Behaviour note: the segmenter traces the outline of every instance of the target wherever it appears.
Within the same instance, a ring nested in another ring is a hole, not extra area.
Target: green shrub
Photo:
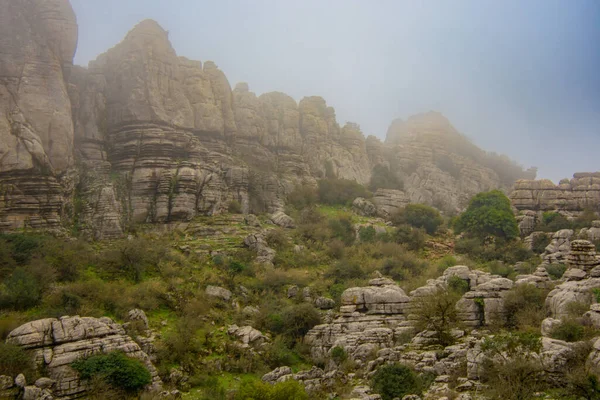
[[[0,375],[5,375],[15,378],[19,373],[23,373],[26,377],[28,381],[35,379],[35,372],[36,372],[33,360],[33,356],[27,353],[24,349],[17,345],[0,342]]]
[[[555,280],[560,279],[563,275],[567,268],[566,265],[562,264],[550,264],[545,266],[545,268],[550,277]]]
[[[455,275],[452,275],[448,280],[448,286],[449,290],[462,295],[463,294],[469,291],[470,289],[469,283],[465,280]]]
[[[573,229],[573,223],[566,219],[562,214],[555,212],[544,212],[541,220],[536,227],[536,230],[547,232],[555,232],[564,229]]]
[[[343,242],[341,240],[337,239],[333,239],[328,243],[327,254],[330,257],[339,260],[343,258],[345,254],[345,246]]]
[[[583,211],[581,215],[576,218],[572,223],[573,229],[577,229],[588,228],[592,226],[592,222],[599,219],[598,214],[593,210],[588,208]]]
[[[333,361],[337,364],[340,364],[345,361],[348,357],[348,356],[344,348],[340,346],[336,346],[331,349],[331,357]]]
[[[491,274],[500,276],[505,277],[505,278],[514,273],[514,269],[509,265],[508,265],[501,261],[491,261],[486,264],[486,265]]]
[[[290,380],[273,385],[259,381],[246,381],[242,382],[234,397],[235,400],[308,400],[309,398],[305,391],[304,387],[298,382],[294,380]]]
[[[568,319],[564,320],[558,325],[554,328],[550,334],[552,338],[569,342],[577,342],[583,340],[585,333],[585,328],[579,323],[574,319]]]
[[[460,215],[455,225],[456,232],[464,232],[468,235],[475,237],[482,238],[489,236],[494,236],[503,239],[511,240],[517,238],[519,234],[518,226],[515,217],[511,208],[510,200],[501,192],[497,190],[480,193],[472,198],[466,211]]]
[[[310,207],[314,206],[317,202],[318,196],[317,192],[315,188],[307,185],[299,185],[294,188],[294,190],[287,195],[287,203],[293,206],[295,209],[300,210]]]
[[[311,329],[320,323],[321,317],[316,308],[309,303],[301,303],[301,304],[290,306],[283,310],[282,315],[283,329],[284,333],[293,339],[296,340],[303,337]]]
[[[344,282],[353,279],[361,278],[364,276],[364,272],[360,266],[357,262],[345,260],[341,260],[330,266],[325,273],[325,277],[334,279],[335,282],[338,283]]]
[[[422,381],[418,374],[409,367],[402,364],[389,364],[381,367],[375,372],[372,379],[371,386],[375,392],[381,395],[383,400],[392,400],[396,398],[400,398],[410,394],[420,395],[424,389]]]
[[[408,250],[417,251],[421,250],[425,246],[426,238],[425,230],[421,229],[412,227],[409,225],[399,225],[396,229],[394,236],[394,240],[396,243],[404,245]]]
[[[384,189],[388,189],[403,190],[404,184],[402,180],[398,178],[395,174],[391,172],[389,167],[382,164],[378,164],[373,168],[371,177],[369,185],[369,189],[373,192],[380,188]]]
[[[440,290],[428,295],[416,298],[414,302],[416,320],[415,321],[417,327],[420,331],[425,330],[435,331],[437,343],[445,347],[454,343],[454,339],[451,334],[451,330],[455,327],[458,321],[458,315],[455,307],[457,302],[460,298],[461,294],[457,292],[449,290]]]
[[[33,234],[18,234],[1,234],[0,237],[4,242],[9,244],[12,257],[18,265],[24,265],[28,263],[36,251],[40,249],[46,239],[44,236]]]
[[[77,371],[82,379],[89,380],[95,377],[100,377],[105,380],[111,385],[117,388],[132,392],[136,392],[140,390],[145,386],[151,383],[151,375],[147,368],[140,360],[127,357],[124,353],[116,351],[105,354],[94,355],[84,359],[78,360],[71,364],[71,367]]]
[[[454,266],[458,265],[458,261],[457,261],[456,257],[455,257],[451,255],[447,255],[442,258],[436,262],[438,271],[441,274],[447,269]]]
[[[228,212],[232,214],[240,214],[243,212],[242,207],[242,206],[239,201],[233,200],[229,202],[228,207]]]
[[[533,398],[535,393],[544,389],[543,370],[539,355],[541,350],[540,336],[529,333],[501,333],[484,339],[481,348],[484,356],[481,377],[482,381],[488,385],[486,394],[491,398],[496,399],[520,400]]]
[[[4,286],[0,288],[0,308],[12,308],[16,310],[25,310],[34,307],[40,303],[43,291],[42,283],[28,267],[17,267],[8,279],[4,282]]]
[[[541,254],[545,252],[546,247],[550,244],[551,240],[551,238],[547,235],[537,235],[533,237],[532,247],[532,251],[537,254]]]
[[[329,221],[329,226],[331,233],[332,238],[336,238],[342,241],[347,246],[352,244],[355,240],[355,232],[351,217],[349,216],[345,215],[333,219]]]
[[[355,181],[351,180],[333,178],[319,179],[318,186],[319,201],[324,204],[335,205],[349,205],[352,201],[358,197],[369,197],[370,195],[366,188]]]
[[[360,228],[358,234],[359,232],[359,238],[361,242],[366,243],[372,243],[376,241],[377,237],[377,233],[374,227],[370,225],[369,226],[363,227]]]
[[[524,285],[519,285],[508,291],[504,297],[504,306],[506,313],[506,322],[505,326],[510,329],[516,329],[525,330],[526,328],[538,330],[542,321],[546,317],[545,301],[548,291],[543,289],[538,288],[530,284]]]
[[[280,228],[272,229],[267,232],[265,239],[269,247],[279,250],[282,250],[289,247],[289,241],[286,234],[284,230]]]
[[[420,259],[412,253],[402,253],[392,258],[385,259],[380,269],[383,274],[391,277],[396,280],[404,280],[408,275],[415,276],[419,276],[427,269],[428,265],[427,261]]]
[[[394,225],[401,225],[406,224],[416,228],[423,228],[429,234],[434,234],[443,222],[439,211],[432,207],[422,204],[409,204],[398,212],[393,218]]]

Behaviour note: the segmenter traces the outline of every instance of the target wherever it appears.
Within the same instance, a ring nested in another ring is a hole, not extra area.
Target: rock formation
[[[69,193],[73,187],[72,169],[74,165],[74,131],[67,83],[77,42],[77,26],[74,13],[68,0],[51,0],[47,1],[25,0],[21,1],[1,0],[0,5],[0,108],[0,229],[13,229],[28,226],[36,228],[56,228],[60,226],[62,216],[69,201]]]
[[[385,145],[372,135],[365,139],[357,123],[338,124],[334,110],[322,97],[306,97],[299,102],[280,92],[255,95],[244,82],[232,89],[224,73],[211,61],[194,61],[178,56],[169,41],[167,32],[152,20],[142,21],[127,34],[123,41],[91,62],[87,68],[71,67],[78,35],[75,17],[68,0],[1,1],[0,77],[0,231],[26,227],[55,229],[74,223],[88,238],[105,239],[119,236],[133,223],[169,223],[224,212],[233,201],[239,204],[243,212],[253,211],[275,213],[283,208],[286,196],[297,184],[314,185],[317,179],[331,175],[368,184],[374,167],[383,164],[404,182],[404,191],[381,191],[374,197],[383,215],[409,202],[422,202],[453,210],[464,206],[468,198],[480,191],[509,185],[487,161],[485,153],[463,138],[440,113],[427,113],[391,125]],[[530,176],[519,168],[516,177]]]
[[[150,361],[147,354],[142,351],[137,343],[127,336],[122,326],[105,317],[99,319],[75,316],[75,317],[50,318],[29,322],[13,330],[7,338],[7,342],[18,345],[34,352],[36,362],[45,372],[49,378],[56,381],[53,390],[54,397],[61,399],[72,399],[84,397],[89,383],[80,380],[77,372],[69,365],[78,359],[98,353],[106,353],[111,351],[120,350],[130,357],[136,358],[144,362],[152,376],[152,385],[154,389],[160,390],[162,383],[155,368]]]
[[[549,180],[520,180],[515,183],[514,189],[510,195],[513,206],[518,210],[549,211],[558,211],[575,213],[590,209],[597,211],[600,209],[600,172],[592,173],[575,173],[570,181],[567,179],[561,180],[557,186]]]

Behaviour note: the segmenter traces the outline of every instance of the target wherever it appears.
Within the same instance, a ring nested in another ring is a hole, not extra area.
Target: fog
[[[600,148],[600,3],[594,0],[562,1],[398,1],[314,0],[295,2],[278,0],[244,1],[223,0],[210,2],[191,0],[166,1],[152,0],[71,0],[78,18],[80,32],[76,63],[84,65],[120,41],[138,21],[148,18],[156,19],[168,32],[171,42],[179,55],[203,61],[212,60],[224,71],[232,85],[244,80],[256,94],[280,90],[299,100],[304,96],[321,95],[335,108],[339,122],[351,121],[359,124],[366,135],[373,134],[383,139],[392,119],[430,110],[440,111],[448,117],[455,127],[484,149],[506,154],[524,166],[539,166],[538,176],[556,181],[578,171],[600,171],[597,153]]]

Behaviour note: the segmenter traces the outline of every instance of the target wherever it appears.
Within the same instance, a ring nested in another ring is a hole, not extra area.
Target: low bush
[[[331,349],[331,357],[333,361],[337,364],[340,364],[346,360],[347,360],[348,356],[346,351],[345,351],[343,347],[339,346],[336,346]]]
[[[318,193],[320,202],[324,204],[335,205],[349,205],[352,201],[358,197],[370,197],[370,194],[365,187],[356,182],[357,181],[334,178],[327,178],[319,180],[318,185]]]
[[[232,214],[241,214],[243,211],[242,206],[239,201],[233,200],[229,202],[228,207],[228,212]]]
[[[364,243],[372,243],[376,241],[377,237],[377,233],[374,227],[370,225],[369,226],[361,227],[358,232],[360,241]]]
[[[567,268],[566,265],[562,264],[550,264],[545,266],[545,268],[550,277],[555,280],[560,279],[563,275]]]
[[[341,240],[344,244],[348,246],[354,243],[356,237],[354,228],[352,220],[349,215],[344,215],[337,218],[331,219],[329,222],[329,228],[331,232],[331,237]]]
[[[421,250],[425,245],[426,237],[425,232],[423,229],[411,227],[410,225],[399,225],[396,229],[394,236],[394,240],[396,243],[404,245],[408,250],[417,251]]]
[[[28,381],[34,380],[36,376],[36,371],[33,360],[33,356],[21,347],[16,345],[0,342],[0,375],[6,375],[14,378],[20,373],[24,374]]]
[[[287,195],[287,203],[293,206],[295,209],[300,210],[313,206],[317,203],[318,195],[317,191],[314,187],[306,185],[299,185],[294,188],[294,190]]]
[[[550,336],[554,339],[562,340],[568,342],[577,342],[583,340],[585,336],[585,330],[584,326],[574,319],[570,318],[564,320],[551,331]]]
[[[546,316],[545,303],[545,299],[548,293],[548,290],[541,289],[529,284],[517,286],[507,292],[504,298],[504,305],[506,313],[506,321],[505,326],[510,329],[529,330],[538,330],[542,321]]]
[[[547,235],[537,235],[533,237],[532,247],[532,251],[536,254],[541,254],[545,252],[546,247],[550,244],[551,240],[551,238]]]
[[[332,279],[337,283],[341,283],[353,279],[360,278],[364,276],[364,272],[360,266],[357,262],[345,260],[341,260],[331,265],[325,273],[325,277]]]
[[[534,229],[538,231],[549,232],[555,232],[564,229],[573,229],[573,224],[568,219],[561,214],[556,212],[544,212],[541,220]]]
[[[533,398],[535,393],[545,388],[545,383],[543,379],[543,367],[540,360],[541,342],[539,336],[528,333],[502,333],[494,336],[485,338],[481,346],[484,357],[481,377],[483,382],[487,384],[487,396],[494,399],[520,400]]]
[[[294,380],[290,380],[273,385],[260,381],[255,380],[251,381],[243,381],[234,396],[234,400],[308,400],[309,398],[303,386],[298,382]]]
[[[82,379],[89,380],[95,377],[100,377],[114,387],[125,390],[129,392],[136,392],[140,390],[145,386],[151,383],[151,375],[147,368],[140,360],[127,357],[123,352],[115,351],[110,353],[94,355],[84,359],[78,360],[71,364],[71,367],[77,371]]]
[[[309,330],[320,323],[321,317],[316,308],[309,303],[302,303],[288,307],[282,311],[283,333],[295,340],[302,338]]]
[[[268,245],[273,248],[278,250],[282,250],[289,247],[289,241],[286,234],[284,230],[280,228],[272,229],[267,232],[265,239]]]
[[[410,204],[403,208],[392,218],[394,225],[402,225],[406,224],[416,228],[422,228],[429,234],[434,234],[443,222],[443,220],[438,210],[432,207],[422,204]]]
[[[409,367],[399,363],[385,365],[379,368],[374,374],[371,382],[371,386],[375,392],[381,395],[383,400],[392,400],[396,398],[402,398],[406,395],[412,394],[416,395],[420,395],[425,388],[423,381],[417,373]]]
[[[414,302],[416,320],[415,320],[417,328],[421,331],[428,330],[435,332],[437,342],[444,347],[453,344],[454,340],[451,334],[451,329],[456,327],[458,320],[458,315],[455,307],[457,302],[461,298],[461,293],[448,290],[440,290],[425,296],[416,298]]]
[[[470,287],[468,282],[465,280],[455,275],[452,275],[448,280],[448,289],[453,292],[457,293],[461,295],[464,294],[469,291]]]

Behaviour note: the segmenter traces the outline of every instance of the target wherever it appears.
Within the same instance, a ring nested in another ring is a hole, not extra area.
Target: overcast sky
[[[77,15],[80,32],[76,63],[84,65],[120,41],[137,22],[147,18],[155,19],[170,33],[169,37],[178,54],[201,61],[212,60],[225,72],[232,86],[241,81],[248,82],[253,92],[283,91],[298,100],[305,96],[320,95],[335,109],[340,123],[351,121],[360,124],[365,135],[373,134],[383,139],[392,119],[430,110],[439,111],[446,115],[456,128],[486,150],[507,154],[526,167],[539,166],[538,176],[556,181],[578,171],[600,171],[600,0],[413,1],[393,0],[301,0],[229,0],[209,1],[187,0],[71,0]]]

